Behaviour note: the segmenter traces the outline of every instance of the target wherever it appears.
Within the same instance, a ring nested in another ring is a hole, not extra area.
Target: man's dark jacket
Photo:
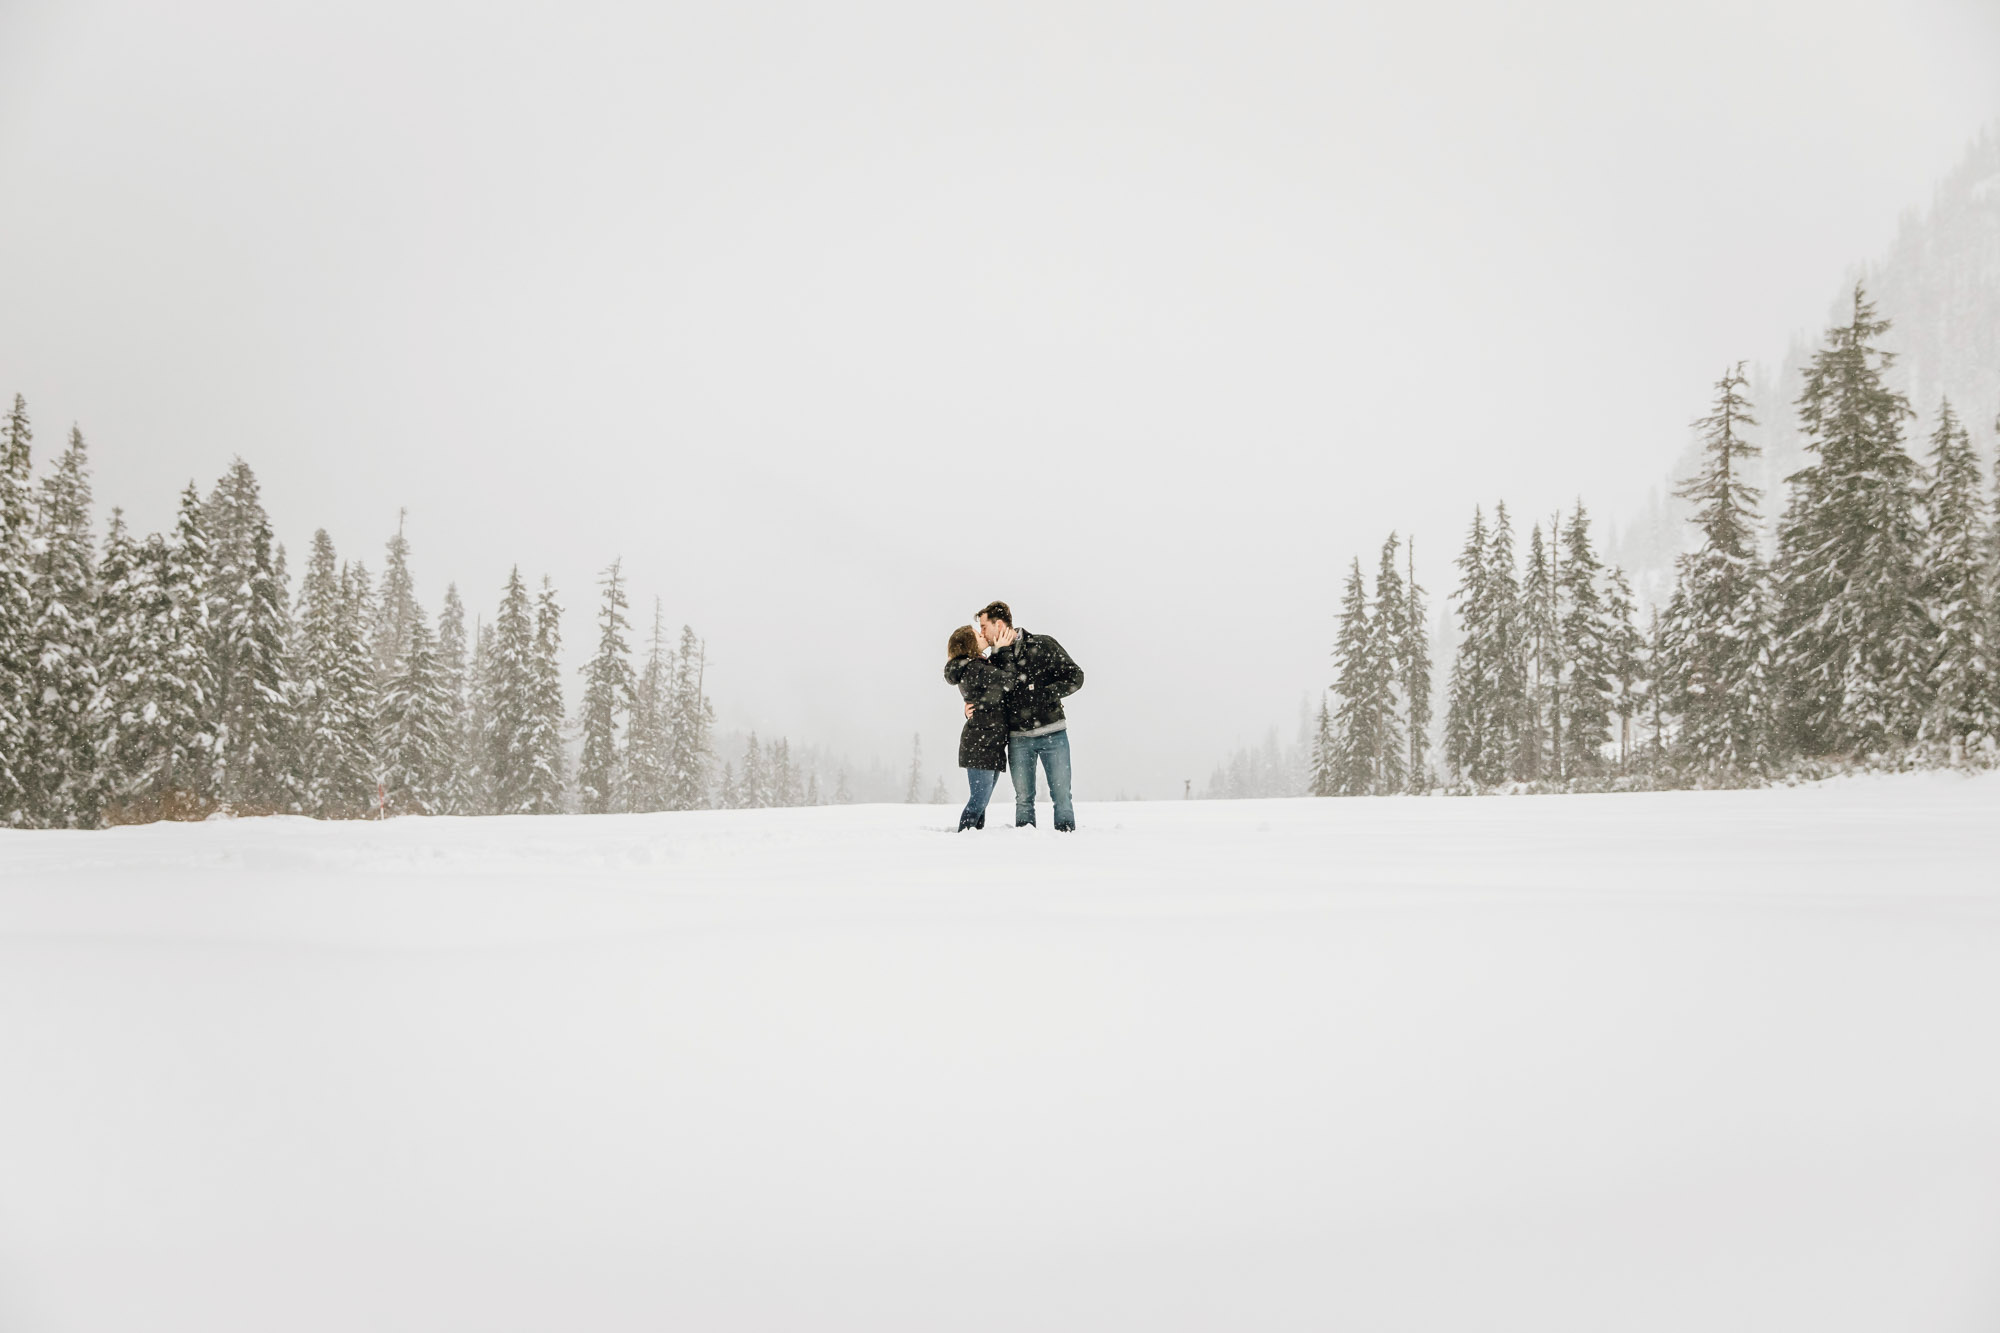
[[[1014,680],[1013,674],[978,656],[960,656],[949,659],[944,670],[945,680],[958,688],[965,701],[975,709],[962,727],[957,766],[1003,772],[1007,769],[1008,731],[1005,698]]]
[[[1014,642],[996,651],[991,660],[996,667],[1016,674],[1015,685],[1006,692],[1007,728],[1012,733],[1032,732],[1066,721],[1062,699],[1083,687],[1084,673],[1054,637],[1018,631]]]

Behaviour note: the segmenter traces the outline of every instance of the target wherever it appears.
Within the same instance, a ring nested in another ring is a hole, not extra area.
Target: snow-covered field
[[[1930,775],[1761,792],[1510,799],[1083,805],[1081,832],[951,834],[944,809],[893,806],[656,816],[327,825],[279,819],[71,834],[0,833],[0,1330],[47,1331],[1348,1329],[1361,1330],[1984,1330],[2000,1327],[2000,778]]]

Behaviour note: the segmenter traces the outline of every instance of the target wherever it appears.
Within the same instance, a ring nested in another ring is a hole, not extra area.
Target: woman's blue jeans
[[[969,827],[983,827],[985,811],[997,781],[998,771],[976,768],[967,768],[967,773],[970,792],[970,797],[961,817],[959,826],[960,832]]]

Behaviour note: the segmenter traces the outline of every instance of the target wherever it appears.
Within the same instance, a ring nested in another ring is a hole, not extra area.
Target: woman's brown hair
[[[978,657],[981,650],[976,630],[970,625],[964,625],[952,631],[949,637],[947,647],[948,660],[962,656]]]

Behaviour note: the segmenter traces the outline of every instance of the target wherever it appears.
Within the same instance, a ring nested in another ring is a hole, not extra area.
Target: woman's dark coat
[[[959,656],[948,660],[944,672],[946,681],[958,688],[964,700],[974,706],[973,714],[962,726],[957,766],[1003,772],[1007,769],[1008,735],[1006,696],[1014,681],[1012,673],[997,668],[984,658],[973,656]]]

